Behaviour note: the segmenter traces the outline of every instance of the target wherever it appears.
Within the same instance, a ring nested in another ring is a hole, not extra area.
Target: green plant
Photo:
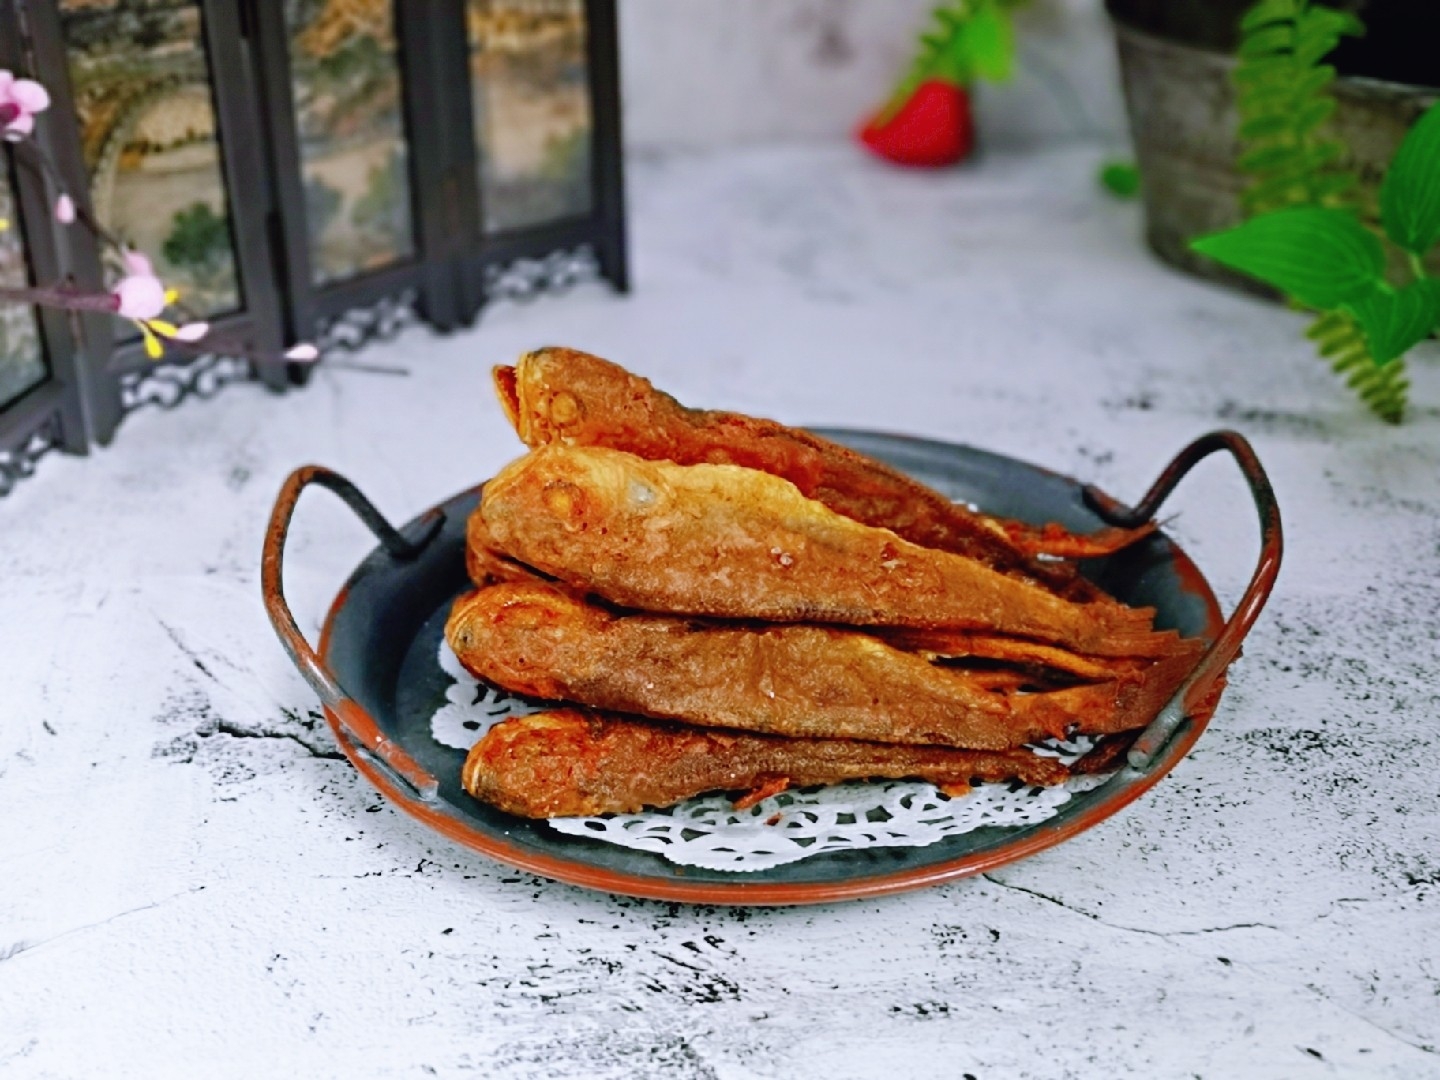
[[[1239,137],[1243,148],[1236,165],[1252,178],[1240,198],[1247,215],[1300,205],[1349,205],[1356,187],[1356,177],[1336,163],[1345,147],[1328,133],[1325,127],[1337,104],[1329,89],[1337,71],[1322,61],[1346,35],[1363,35],[1364,26],[1354,15],[1308,4],[1308,0],[1261,0],[1242,17],[1237,63],[1232,76],[1240,118]]]
[[[1242,154],[1237,165],[1252,178],[1240,201],[1251,218],[1243,225],[1191,241],[1194,250],[1283,290],[1294,303],[1320,313],[1307,332],[1322,355],[1378,416],[1393,423],[1402,419],[1408,387],[1402,355],[1440,323],[1440,281],[1426,276],[1421,260],[1440,235],[1440,108],[1432,108],[1411,130],[1391,165],[1380,193],[1380,218],[1386,238],[1404,251],[1412,280],[1395,284],[1386,278],[1387,258],[1382,238],[1363,224],[1356,178],[1337,164],[1345,148],[1324,130],[1336,103],[1327,89],[1336,75],[1333,67],[1320,63],[1344,35],[1364,32],[1355,17],[1297,0],[1261,0],[1243,18],[1239,60],[1234,74],[1241,121]]]
[[[1382,381],[1388,372],[1401,369],[1402,354],[1440,326],[1440,280],[1425,274],[1422,258],[1440,239],[1440,105],[1432,106],[1410,130],[1392,162],[1380,191],[1380,215],[1385,237],[1405,252],[1411,280],[1397,285],[1386,278],[1386,252],[1381,238],[1361,223],[1352,209],[1320,206],[1288,208],[1258,215],[1240,226],[1192,241],[1194,249],[1224,264],[1280,288],[1300,304],[1323,313],[1308,332],[1332,364],[1384,420],[1399,421],[1404,405],[1404,380]]]
[[[1098,180],[1102,187],[1112,195],[1121,199],[1132,198],[1139,193],[1141,180],[1139,168],[1135,163],[1126,161],[1110,161],[1102,164],[1098,176]]]

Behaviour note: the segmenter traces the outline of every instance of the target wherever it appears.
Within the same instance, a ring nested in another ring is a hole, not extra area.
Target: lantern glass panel
[[[586,215],[592,208],[592,115],[586,55],[586,25],[583,0],[468,0],[467,9],[473,111],[485,232],[493,233]]]
[[[33,307],[14,304],[0,305],[0,408],[4,408],[45,380],[48,375]],[[30,283],[16,202],[5,165],[5,155],[0,153],[0,284],[13,287],[26,287]]]
[[[212,77],[204,45],[201,9],[195,0],[60,0],[59,11],[66,43],[85,163],[90,175],[92,201],[98,220],[123,242],[150,256],[160,277],[178,290],[188,313],[211,315],[234,310],[242,305],[212,93]]]
[[[306,218],[313,284],[340,280],[408,258],[415,252],[393,3],[388,0],[287,0],[286,13],[289,34],[293,93],[304,187]]]

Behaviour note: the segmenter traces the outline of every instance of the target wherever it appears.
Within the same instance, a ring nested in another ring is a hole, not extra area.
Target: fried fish
[[[1151,632],[1152,612],[1101,599],[1082,604],[1068,601],[1040,586],[1001,574],[975,559],[908,542],[887,529],[863,525],[805,497],[794,484],[767,473],[732,465],[677,465],[598,447],[570,447],[551,443],[508,465],[487,485],[478,511],[495,548],[510,558],[624,607],[681,614],[775,621],[982,631],[1036,640],[1094,656],[1165,655],[1175,636]]]
[[[477,591],[457,601],[444,632],[459,661],[473,674],[514,693],[646,716],[793,737],[820,737],[1000,750],[1067,733],[1077,719],[1096,711],[1091,698],[1040,692],[1001,693],[988,689],[990,673],[939,666],[855,630],[802,624],[717,623],[674,616],[609,611],[554,585],[510,582]],[[1043,675],[1027,675],[1019,688],[1043,686]],[[1100,692],[1114,707],[1118,687]],[[1106,716],[1105,729],[1124,724],[1124,719]]]
[[[543,581],[551,580],[541,573],[506,555],[497,549],[482,515],[477,511],[470,515],[466,523],[466,571],[470,581],[481,588],[499,582]]]
[[[994,568],[1058,583],[1074,579],[1073,567],[1034,562],[1033,555],[1044,554],[1073,558],[1100,556],[1116,551],[1151,533],[1153,522],[1134,529],[1105,528],[1090,534],[1074,534],[1053,523],[1040,527],[978,513],[872,458],[803,430],[736,413],[687,408],[640,377],[609,361],[570,348],[545,348],[522,355],[516,365],[496,367],[492,375],[501,404],[520,437],[531,449],[550,444],[612,447],[651,460],[666,460],[681,464],[736,464],[788,479],[805,495],[858,522],[889,529],[910,542],[979,558]]]
[[[492,728],[469,752],[462,770],[462,785],[471,795],[514,815],[541,818],[636,812],[648,807],[664,807],[710,791],[748,792],[736,805],[743,806],[788,788],[874,778],[912,778],[929,781],[952,793],[964,792],[976,781],[1017,779],[1032,785],[1057,785],[1070,774],[1058,760],[1024,751],[979,751],[872,743],[842,739],[794,739],[689,727],[563,708],[506,721]]]

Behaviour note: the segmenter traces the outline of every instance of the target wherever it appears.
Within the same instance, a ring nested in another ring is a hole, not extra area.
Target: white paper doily
[[[715,870],[759,871],[822,853],[876,847],[920,847],[985,826],[1029,826],[1053,816],[1074,794],[1095,788],[1107,777],[1085,774],[1053,787],[1034,788],[1018,783],[982,783],[965,796],[949,797],[929,783],[910,781],[847,783],[819,789],[789,790],[738,812],[724,794],[695,798],[668,809],[598,817],[549,819],[548,824],[557,831],[656,853],[674,863]],[[431,734],[440,744],[467,751],[498,721],[539,711],[551,706],[507,694],[479,682],[463,668],[446,642],[441,642],[438,658],[441,668],[456,681],[446,691],[447,702],[432,715]],[[1052,741],[1033,748],[1035,753],[1073,763],[1094,745],[1083,735],[1072,742]]]

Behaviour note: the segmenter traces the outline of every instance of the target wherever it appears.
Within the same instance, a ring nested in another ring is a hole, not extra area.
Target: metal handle
[[[1085,501],[1109,524],[1132,529],[1154,518],[1167,497],[1196,464],[1214,452],[1224,450],[1234,458],[1252,493],[1260,524],[1262,550],[1246,590],[1214,642],[1179,689],[1127,752],[1130,766],[1137,770],[1149,769],[1184,722],[1215,691],[1217,681],[1240,650],[1241,643],[1263,608],[1278,574],[1284,545],[1280,514],[1269,479],[1248,441],[1236,431],[1222,430],[1203,435],[1179,452],[1132,511],[1098,490],[1086,486]]]
[[[394,529],[349,480],[327,468],[309,465],[295,470],[286,480],[278,496],[266,532],[262,560],[262,590],[267,611],[283,646],[350,740],[365,757],[401,787],[411,789],[419,798],[432,799],[438,790],[438,780],[382,732],[371,715],[343,689],[299,629],[283,593],[283,552],[300,492],[313,483],[337,494],[373,532],[390,556],[401,561],[415,558],[443,526],[443,514],[426,521],[413,541]]]

